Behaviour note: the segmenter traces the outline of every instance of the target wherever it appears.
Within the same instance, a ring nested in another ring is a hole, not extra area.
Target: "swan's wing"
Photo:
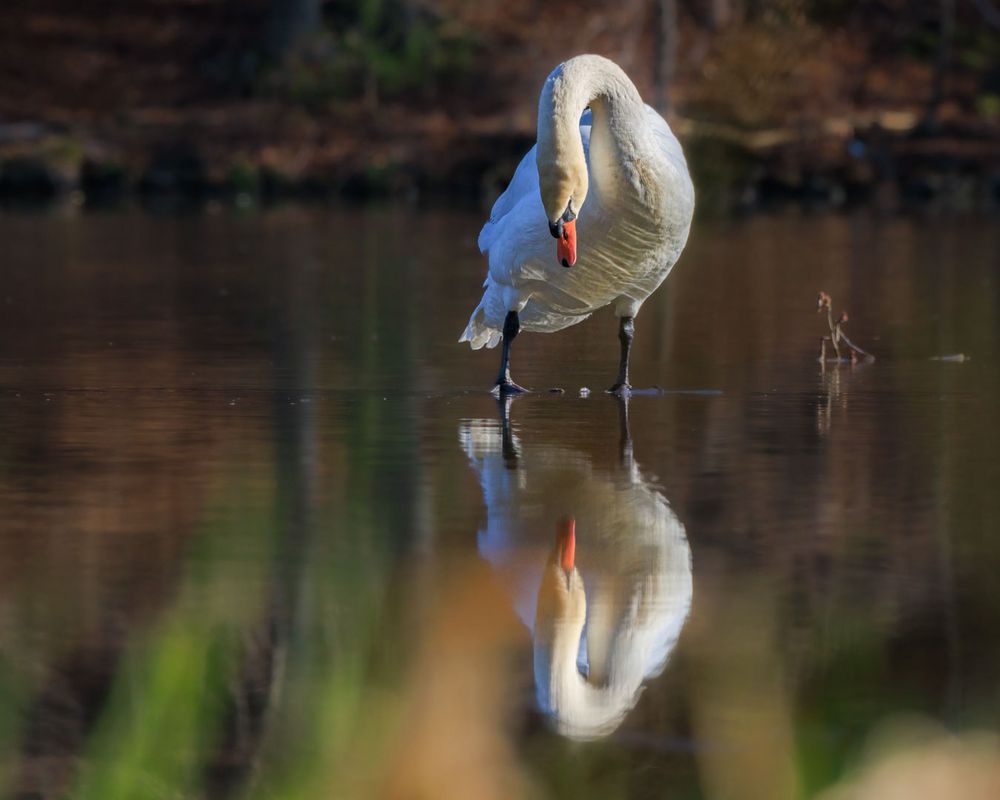
[[[500,221],[526,196],[532,193],[538,193],[539,183],[536,160],[536,152],[537,146],[532,146],[520,162],[506,190],[498,197],[493,206],[488,220],[483,227],[479,235],[478,244],[481,252],[485,253],[489,248],[494,233],[498,228]]]
[[[539,197],[539,182],[536,159],[537,145],[533,145],[521,160],[507,188],[496,200],[491,210],[490,216],[479,234],[478,243],[481,252],[486,253],[497,235],[504,227],[503,220],[521,203],[522,199]],[[589,157],[589,142],[591,126],[591,113],[588,108],[581,118],[581,133],[585,155]]]
[[[532,279],[545,280],[542,264],[550,260],[552,243],[545,221],[545,214],[541,200],[536,160],[536,148],[532,147],[521,160],[507,189],[495,202],[490,217],[479,234],[478,243],[481,252],[488,255],[489,264],[482,300],[473,312],[468,324],[458,341],[467,341],[473,349],[496,346],[501,340],[503,322],[511,301],[509,294],[515,287]],[[533,311],[529,305],[521,319],[522,328],[530,330],[557,330],[584,319],[588,314],[552,314]],[[585,157],[589,159],[589,143],[591,128],[591,115],[588,109],[582,116],[580,128]]]

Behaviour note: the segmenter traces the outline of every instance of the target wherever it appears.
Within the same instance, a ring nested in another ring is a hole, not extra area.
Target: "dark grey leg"
[[[509,416],[510,408],[516,395],[509,394],[496,397],[501,421],[502,451],[505,467],[512,470],[517,469],[519,454],[515,445],[510,427]]]
[[[627,470],[631,470],[633,465],[633,445],[629,423],[629,408],[628,410],[629,396],[627,393],[619,393],[617,397],[619,416],[619,430],[620,434],[619,445],[619,454],[621,466]]]
[[[520,330],[518,314],[516,311],[509,311],[505,318],[503,333],[501,361],[498,376],[493,391],[501,395],[522,393],[526,390],[511,380],[509,364],[510,347]]]
[[[634,317],[621,317],[620,322],[619,336],[620,344],[620,362],[617,382],[607,390],[615,394],[627,394],[631,389],[629,381],[629,361],[630,351],[634,335]]]

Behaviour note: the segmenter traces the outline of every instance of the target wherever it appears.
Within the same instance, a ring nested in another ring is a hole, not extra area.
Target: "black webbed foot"
[[[508,378],[496,383],[491,391],[495,395],[499,397],[528,393],[529,390],[519,385]]]

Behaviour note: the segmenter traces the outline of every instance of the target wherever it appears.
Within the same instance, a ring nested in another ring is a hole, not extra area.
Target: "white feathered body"
[[[488,257],[489,265],[484,294],[461,338],[474,348],[493,347],[501,340],[505,313],[518,310],[521,330],[551,333],[581,321],[594,311],[613,302],[617,316],[634,316],[643,302],[662,283],[678,259],[688,237],[694,206],[694,192],[681,146],[664,119],[647,104],[629,113],[613,113],[609,103],[595,103],[579,120],[590,190],[577,218],[577,263],[568,269],[556,262],[554,238],[550,235],[540,193],[536,145],[522,159],[506,191],[498,199],[478,238],[479,247]],[[573,60],[596,59],[587,55]]]

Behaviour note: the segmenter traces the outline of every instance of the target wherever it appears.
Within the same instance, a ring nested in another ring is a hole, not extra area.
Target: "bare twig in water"
[[[825,342],[828,340],[832,343],[837,360],[840,361],[840,355],[838,343],[839,337],[836,333],[835,327],[832,316],[832,298],[824,291],[820,291],[818,295],[817,304],[817,312],[826,311],[828,324],[830,331],[830,336],[823,339],[824,346],[822,358],[825,362]]]
[[[826,311],[828,326],[831,333],[821,339],[820,362],[826,364],[826,344],[829,340],[834,350],[835,359],[838,363],[844,360],[848,360],[852,363],[856,363],[859,357],[869,360],[874,360],[874,356],[853,343],[843,331],[843,326],[848,322],[849,318],[846,311],[842,311],[841,315],[834,321],[832,311],[832,297],[824,291],[820,291],[817,300],[817,312]],[[847,359],[842,357],[840,347],[841,343],[846,345],[848,354]]]

